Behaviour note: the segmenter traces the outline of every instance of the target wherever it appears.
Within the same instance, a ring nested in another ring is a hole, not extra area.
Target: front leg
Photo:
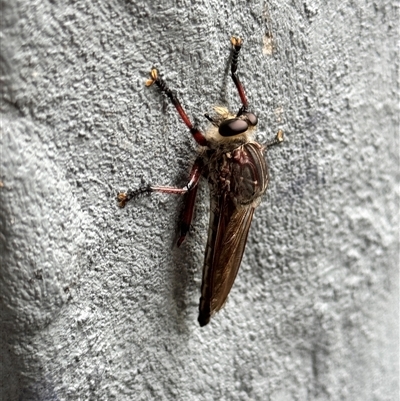
[[[183,121],[189,129],[193,137],[199,145],[203,146],[207,146],[208,143],[204,135],[201,131],[194,127],[179,101],[177,97],[175,92],[170,89],[169,88],[164,80],[160,76],[157,69],[153,68],[150,73],[150,79],[146,81],[146,86],[148,87],[154,84],[164,93],[167,95],[171,102],[175,107],[178,113]]]
[[[231,39],[231,43],[233,47],[233,51],[231,65],[231,76],[234,83],[238,91],[242,104],[242,106],[239,111],[237,115],[238,116],[246,112],[248,108],[248,101],[245,93],[244,88],[237,74],[238,61],[239,55],[243,42],[241,38],[232,36]]]

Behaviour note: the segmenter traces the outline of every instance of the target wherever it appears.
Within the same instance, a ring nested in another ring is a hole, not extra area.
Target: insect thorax
[[[216,150],[210,155],[209,164],[209,174],[208,178],[212,194],[215,196],[230,196],[235,203],[241,205],[245,205],[253,202],[259,198],[266,190],[268,182],[268,172],[261,145],[255,142],[250,142],[245,144],[241,145],[230,151]]]

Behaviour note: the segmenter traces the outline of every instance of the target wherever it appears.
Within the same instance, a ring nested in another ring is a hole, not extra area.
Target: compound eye
[[[248,129],[248,123],[245,121],[241,119],[230,119],[225,121],[224,121],[220,124],[219,129],[219,134],[222,136],[226,137],[238,135],[244,132]]]
[[[257,116],[252,113],[245,113],[245,115],[247,119],[247,120],[250,124],[250,125],[254,126],[257,125],[258,121],[258,120]]]

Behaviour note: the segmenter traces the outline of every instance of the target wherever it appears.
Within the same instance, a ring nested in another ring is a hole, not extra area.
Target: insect
[[[274,139],[263,146],[252,139],[258,122],[256,115],[249,111],[248,102],[243,86],[237,74],[238,60],[243,41],[237,37],[232,37],[231,76],[239,94],[241,106],[236,114],[223,107],[215,107],[216,116],[205,115],[211,124],[210,128],[204,133],[194,126],[180,103],[175,92],[171,90],[155,68],[150,71],[150,78],[145,82],[148,87],[154,84],[168,97],[195,140],[201,147],[200,153],[193,164],[187,184],[182,188],[163,186],[148,186],[134,191],[120,192],[117,197],[120,207],[124,207],[127,202],[140,194],[154,192],[185,195],[185,200],[180,227],[180,235],[177,246],[183,243],[191,225],[199,181],[202,176],[208,180],[211,198],[209,230],[204,262],[198,321],[201,327],[208,324],[212,316],[223,307],[237,275],[244,251],[255,208],[259,205],[261,197],[266,190],[269,180],[268,168],[263,154],[266,149],[283,141],[283,133],[280,129]]]

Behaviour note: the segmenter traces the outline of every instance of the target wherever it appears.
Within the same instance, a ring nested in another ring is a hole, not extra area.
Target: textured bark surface
[[[1,67],[2,71],[0,205],[0,400],[309,400],[394,400],[398,392],[398,304],[399,97],[398,10],[394,2],[357,0],[349,2],[285,1],[61,1],[17,0],[2,3]],[[196,322],[208,218],[208,192],[203,181],[192,231],[181,250],[173,246],[181,204],[178,197],[162,195],[141,198],[120,211],[114,199],[117,191],[147,183],[183,185],[197,148],[172,106],[154,89],[143,86],[151,66],[157,66],[171,87],[177,90],[184,106],[202,130],[208,126],[202,115],[217,104],[238,108],[239,100],[228,73],[231,34],[246,38],[238,68],[253,110],[259,117],[258,141],[265,142],[281,127],[287,141],[267,154],[271,172],[271,185],[255,215],[240,272],[225,308],[202,330]]]

